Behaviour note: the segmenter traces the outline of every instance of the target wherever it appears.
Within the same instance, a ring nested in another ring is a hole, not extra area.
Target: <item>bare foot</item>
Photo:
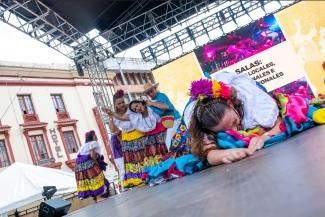
[[[106,198],[99,196],[96,201],[96,203],[98,203],[108,199],[109,198]]]

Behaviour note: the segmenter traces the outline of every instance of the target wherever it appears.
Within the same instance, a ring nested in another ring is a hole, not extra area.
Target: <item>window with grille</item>
[[[35,114],[34,108],[31,100],[31,96],[29,95],[19,95],[18,98],[19,104],[22,114]]]
[[[147,82],[147,77],[145,73],[141,73],[142,79],[145,85]]]
[[[10,164],[10,163],[7,150],[5,144],[6,143],[2,140],[0,140],[0,168],[9,166]]]
[[[148,81],[152,84],[154,84],[154,81],[152,77],[152,76],[151,72],[150,74],[147,74]]]
[[[62,97],[61,95],[51,95],[52,102],[54,106],[55,111],[58,112],[66,112],[66,110],[63,102]]]
[[[64,138],[69,154],[77,153],[78,152],[78,148],[74,135],[73,131],[66,131],[68,132],[63,132]]]
[[[127,103],[128,105],[130,101],[128,95],[125,95],[124,97],[126,105]]]
[[[42,135],[39,135],[35,136],[30,136],[30,138],[33,150],[34,151],[34,155],[37,161],[47,159],[49,158],[45,145],[44,140]]]
[[[135,94],[133,93],[129,94],[131,95],[131,101],[135,100]]]
[[[136,93],[137,100],[142,100],[141,95],[140,93]]]
[[[132,85],[136,85],[137,83],[135,79],[135,77],[133,73],[130,73],[129,76],[130,80]]]
[[[124,85],[124,83],[120,74],[116,74],[116,77],[119,85]]]
[[[139,82],[139,84],[143,84],[142,80],[139,73],[136,73],[135,76],[136,78]]]

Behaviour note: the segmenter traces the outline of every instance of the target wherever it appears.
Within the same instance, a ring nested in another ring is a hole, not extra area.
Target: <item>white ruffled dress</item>
[[[244,116],[241,122],[244,130],[254,129],[257,126],[261,126],[265,128],[272,128],[279,114],[279,110],[277,105],[275,101],[265,92],[258,87],[257,86],[255,81],[250,78],[245,74],[240,74],[224,72],[220,72],[212,75],[212,79],[225,83],[226,85],[234,87],[237,91],[237,97],[242,101],[244,108]],[[193,107],[196,102],[192,102],[184,111],[184,120],[187,127],[189,128],[189,124],[193,111]]]

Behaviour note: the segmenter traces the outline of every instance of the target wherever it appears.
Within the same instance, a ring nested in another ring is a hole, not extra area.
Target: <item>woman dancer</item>
[[[120,177],[123,181],[124,188],[129,188],[133,187],[138,186],[144,183],[142,179],[142,170],[144,163],[145,158],[144,149],[146,141],[146,133],[138,131],[133,125],[130,121],[123,121],[116,118],[111,114],[108,114],[109,118],[110,132],[116,132],[119,127],[122,131],[122,138],[121,136],[122,144],[122,149],[124,161],[124,177]],[[115,109],[115,113],[122,116],[126,113],[128,109],[128,105],[124,101],[124,90],[118,90],[113,96],[113,101]],[[107,108],[103,108],[104,111]]]
[[[252,154],[257,150],[262,148],[265,140],[269,139],[270,137],[281,133],[280,126],[282,118],[279,115],[279,110],[275,101],[265,92],[256,86],[256,83],[246,75],[240,75],[233,73],[218,73],[214,75],[212,80],[202,79],[199,81],[193,82],[190,92],[194,101],[187,108],[185,112],[185,121],[189,127],[189,137],[192,143],[192,153],[196,156],[203,160],[207,160],[212,165],[217,165],[223,163],[230,163]],[[254,137],[249,141],[248,149],[244,148],[235,149],[221,150],[214,137],[217,133],[222,132],[255,129],[254,128],[260,126],[264,128],[255,134],[259,135]]]
[[[107,163],[103,162],[104,159],[100,151],[101,148],[98,142],[97,143],[98,139],[94,131],[86,132],[86,140],[84,145],[79,149],[76,161],[75,170],[75,174],[77,185],[78,199],[84,199],[89,197],[93,197],[96,202],[102,201],[108,198],[109,194],[109,182],[105,177],[103,171],[107,171],[106,170]]]
[[[106,108],[105,110],[109,116],[114,116],[114,118],[121,121],[125,121],[130,122],[135,129],[141,132],[146,132],[146,139],[142,145],[144,151],[143,162],[142,166],[155,166],[161,161],[161,157],[165,155],[168,151],[167,147],[165,143],[166,133],[166,128],[162,125],[160,116],[153,112],[151,108],[147,106],[145,101],[139,101],[135,100],[129,103],[129,110],[123,115],[117,113],[110,110]]]

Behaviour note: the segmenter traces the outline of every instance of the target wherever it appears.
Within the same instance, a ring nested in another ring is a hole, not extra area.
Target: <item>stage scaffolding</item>
[[[222,30],[222,25],[232,21],[236,23],[236,19],[257,9],[261,8],[265,11],[264,7],[271,2],[278,2],[281,10],[300,0],[294,0],[290,5],[282,6],[281,1],[241,1],[217,0],[213,1],[209,0],[196,1],[192,0],[184,1],[179,1],[180,5],[175,4],[175,1],[170,0],[162,2],[162,4],[144,13],[137,16],[133,16],[136,7],[143,7],[150,1],[140,0],[135,3],[134,8],[130,7],[126,12],[116,19],[114,26],[91,37],[89,33],[85,34],[80,31],[54,11],[39,0],[0,0],[0,20],[66,56],[74,61],[78,70],[79,75],[83,75],[83,70],[87,70],[94,92],[94,96],[102,121],[106,127],[108,122],[107,118],[100,109],[103,106],[112,107],[112,103],[109,92],[113,90],[107,90],[109,83],[103,61],[136,45],[152,38],[168,30],[177,25],[184,26],[184,30],[172,34],[164,39],[145,48],[140,51],[144,60],[149,61],[153,60],[157,62],[157,57],[178,47],[182,48],[187,42],[192,41],[196,44],[196,38],[202,35],[206,34],[210,41],[214,39],[209,33],[212,29],[219,28]],[[190,26],[186,25],[188,20],[210,11],[210,10],[221,8],[215,15],[212,15]],[[105,127],[106,133],[109,134],[109,129]],[[166,12],[162,15],[161,10]],[[160,15],[157,15],[159,9]]]

